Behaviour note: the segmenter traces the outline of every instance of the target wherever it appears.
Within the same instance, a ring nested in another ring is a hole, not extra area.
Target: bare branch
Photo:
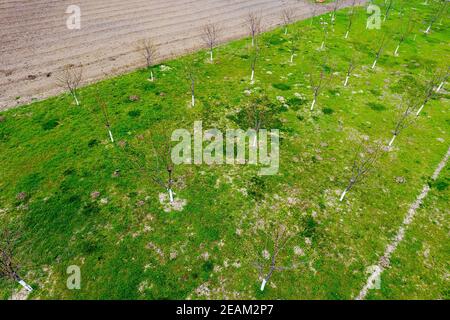
[[[248,29],[252,38],[252,46],[256,46],[256,39],[258,35],[262,32],[262,28],[261,23],[262,19],[260,15],[260,14],[254,12],[250,12],[247,16],[245,21]]]
[[[82,75],[83,73],[82,66],[78,66],[71,64],[64,66],[62,71],[57,75],[56,79],[59,86],[69,91],[74,98],[76,105],[80,104],[77,96],[77,92],[82,80]]]
[[[217,45],[219,40],[219,36],[221,31],[217,24],[212,23],[208,23],[210,24],[206,24],[203,28],[203,31],[202,38],[205,43],[208,47],[210,51],[210,60],[212,63],[213,59],[213,50]]]

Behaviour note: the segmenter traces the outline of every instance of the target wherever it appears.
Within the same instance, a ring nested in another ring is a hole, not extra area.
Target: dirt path
[[[404,220],[391,243],[387,246],[383,255],[379,260],[378,264],[373,267],[372,271],[365,284],[356,298],[356,300],[364,300],[370,289],[373,289],[375,285],[379,280],[382,273],[390,264],[390,259],[393,253],[404,238],[405,232],[407,228],[412,222],[417,210],[420,206],[430,190],[429,184],[425,184],[421,192],[409,209],[407,214]],[[433,181],[437,179],[441,171],[445,167],[450,156],[450,147],[446,154],[436,169],[432,177]]]
[[[246,36],[246,29],[243,23],[246,15],[252,11],[262,12],[264,29],[269,29],[281,23],[281,12],[285,6],[296,7],[297,20],[311,16],[313,6],[305,0],[133,0],[126,1],[116,0],[79,0],[75,3],[81,7],[81,30],[69,30],[66,26],[66,8],[74,2],[67,0],[0,0],[0,110],[6,109],[58,94],[60,90],[55,83],[55,75],[67,64],[84,64],[84,83],[91,83],[100,79],[132,70],[143,65],[143,60],[136,48],[137,43],[144,38],[153,38],[160,46],[160,51],[162,60],[198,48],[202,45],[201,36],[202,25],[213,21],[219,23],[224,31],[222,42]],[[317,14],[331,10],[332,4],[317,6]],[[344,0],[342,6],[349,6],[352,0]],[[357,0],[359,4],[366,0]]]

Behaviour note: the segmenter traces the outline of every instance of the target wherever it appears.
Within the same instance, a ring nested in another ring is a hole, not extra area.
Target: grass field
[[[254,84],[250,84],[251,49],[249,38],[222,45],[215,52],[215,63],[208,63],[208,52],[202,51],[155,66],[156,82],[148,82],[149,70],[141,70],[82,88],[79,94],[82,106],[76,106],[68,94],[0,113],[0,225],[18,232],[17,259],[21,265],[21,276],[35,288],[29,299],[66,299],[352,299],[357,295],[367,279],[367,268],[377,263],[424,184],[429,182],[432,189],[381,279],[381,289],[370,291],[369,299],[449,299],[449,169],[445,167],[437,181],[431,182],[430,177],[448,149],[450,124],[448,94],[445,88],[433,97],[413,124],[398,137],[390,151],[384,152],[372,172],[339,203],[339,197],[348,182],[353,157],[361,140],[389,142],[404,99],[411,90],[423,88],[434,70],[446,67],[450,59],[448,17],[436,22],[430,34],[423,33],[436,7],[421,1],[397,1],[391,14],[380,30],[366,30],[366,9],[358,7],[349,38],[345,40],[349,9],[339,11],[334,29],[330,26],[324,50],[318,50],[322,41],[320,18],[330,23],[330,15],[299,22],[289,27],[288,36],[281,28],[262,34],[259,40],[261,49]],[[167,192],[134,164],[136,150],[152,159],[154,137],[169,134],[177,127],[192,130],[194,121],[203,120],[203,128],[247,128],[241,110],[253,97],[265,94],[273,111],[270,127],[281,129],[279,174],[259,177],[257,165],[178,165],[174,170],[176,198],[186,200],[182,210],[166,212],[159,198]],[[259,290],[261,280],[254,262],[265,248],[266,236],[273,231],[273,223],[283,223],[296,232],[282,252],[280,263],[286,270],[276,271],[263,292]],[[317,74],[321,70],[331,77],[319,97],[314,110],[310,111],[312,96],[309,73]],[[393,54],[398,42],[398,33],[412,11],[417,12],[417,23],[412,35],[402,44],[397,58]],[[116,144],[109,141],[96,98],[97,92],[107,104]],[[66,268],[71,265],[81,266],[81,290],[68,290]],[[196,71],[196,107],[190,107],[190,84],[185,73],[186,63],[193,63]],[[295,29],[302,30],[297,55],[290,64],[289,39]],[[383,33],[387,34],[388,43],[375,69],[370,69]],[[0,279],[0,298],[7,299],[18,284]],[[350,56],[356,57],[357,66],[347,87],[342,87]]]

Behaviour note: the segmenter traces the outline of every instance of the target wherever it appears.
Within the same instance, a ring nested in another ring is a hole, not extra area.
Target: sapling
[[[446,8],[448,4],[448,1],[446,0],[439,0],[440,4],[436,11],[436,13],[432,16],[429,24],[426,30],[425,29],[425,34],[429,34],[430,31],[435,22],[446,12]]]
[[[322,33],[322,40],[320,48],[320,50],[324,50],[325,49],[325,45],[328,33],[328,25],[326,21],[324,21],[321,17]]]
[[[252,40],[252,46],[256,45],[257,36],[262,32],[261,21],[262,20],[260,15],[259,14],[254,12],[250,12],[247,16],[246,20],[246,24],[251,36]]]
[[[409,36],[412,32],[414,28],[414,18],[412,12],[409,17],[408,22],[406,25],[403,25],[403,29],[400,34],[400,37],[399,42],[395,50],[394,55],[394,56],[398,56],[398,52],[402,44]]]
[[[217,45],[219,41],[220,29],[218,25],[213,23],[208,23],[210,24],[207,24],[203,27],[203,31],[202,38],[209,50],[210,56],[210,60],[211,64],[214,61],[213,56],[213,51],[214,49]]]
[[[388,18],[391,10],[393,6],[393,2],[395,1],[391,0],[387,0],[385,3],[386,7],[386,10],[383,21],[386,21]]]
[[[441,90],[448,79],[449,76],[450,66],[443,75],[441,81],[439,85],[436,89],[436,93],[439,93],[440,89]]]
[[[385,33],[383,33],[382,37],[379,43],[378,49],[377,50],[375,59],[372,66],[372,69],[375,69],[377,63],[382,54],[387,43],[387,38]]]
[[[0,235],[0,277],[15,281],[18,283],[29,292],[33,291],[33,288],[24,281],[18,274],[20,268],[16,261],[15,249],[16,239],[8,229],[4,229]]]
[[[269,264],[260,257],[260,252],[258,255],[258,260],[255,264],[259,271],[260,277],[262,278],[262,282],[260,288],[261,291],[264,291],[266,285],[269,281],[275,271],[280,271],[288,269],[287,267],[280,266],[280,255],[287,244],[293,237],[293,233],[288,230],[286,226],[282,224],[278,224],[274,233],[275,234],[271,236],[266,234],[266,246],[265,250],[269,256],[266,257],[269,258]]]
[[[251,53],[251,76],[250,80],[252,84],[254,83],[255,73],[256,67],[260,52],[259,52],[260,50],[258,45],[256,45],[253,49]]]
[[[328,78],[325,74],[325,72],[323,69],[320,73],[319,77],[316,79],[313,74],[314,73],[310,73],[310,82],[311,88],[313,92],[313,99],[310,110],[312,111],[314,108],[316,104],[318,97],[326,82],[330,82],[332,76],[332,72],[330,70],[330,75]]]
[[[355,154],[351,170],[351,176],[348,183],[346,187],[342,193],[339,201],[342,202],[348,192],[357,184],[361,183],[370,171],[374,169],[374,166],[378,160],[381,154],[382,150],[381,146],[377,144],[372,146],[361,144]]]
[[[354,14],[354,12],[353,7],[352,9],[348,14],[348,19],[347,30],[345,35],[345,39],[348,39],[349,35],[350,32],[353,24]]]
[[[155,63],[159,55],[159,51],[158,47],[152,39],[147,39],[142,41],[139,49],[144,57],[146,62],[146,66],[150,71],[150,76],[149,81],[154,81],[154,76],[153,72],[152,67]]]
[[[194,64],[196,62],[192,61],[188,61],[185,67],[185,72],[190,84],[191,100],[191,106],[194,107],[196,102],[195,96],[196,80],[196,72]]]
[[[282,12],[282,17],[284,28],[284,34],[287,35],[288,33],[288,25],[292,24],[294,21],[295,14],[295,10],[292,8],[284,8]]]
[[[351,75],[356,67],[355,61],[353,56],[349,62],[349,64],[347,70],[346,77],[344,83],[344,87],[346,87],[347,86]]]
[[[416,111],[416,116],[418,116],[426,105],[434,96],[438,91],[436,88],[439,88],[440,84],[445,77],[440,74],[438,70],[435,70],[428,81],[425,86],[425,90],[420,108]]]
[[[388,145],[388,148],[392,146],[395,140],[400,134],[403,130],[410,126],[414,121],[414,116],[413,118],[414,112],[417,108],[417,106],[413,99],[410,99],[407,103],[406,107],[402,112],[398,118],[394,129],[393,132],[393,136]]]
[[[78,94],[78,89],[81,83],[82,79],[82,67],[71,64],[64,66],[62,72],[56,77],[58,85],[64,89],[68,90],[73,97],[77,106],[81,105],[80,104],[77,94]]]
[[[297,30],[292,33],[291,31],[291,33],[289,43],[290,59],[290,63],[293,63],[294,59],[295,56],[298,51],[298,45],[300,41],[300,32]]]
[[[111,142],[114,143],[114,138],[111,129],[111,124],[109,119],[109,115],[107,106],[105,102],[101,97],[98,91],[97,90],[96,97],[97,105],[98,105],[101,111],[103,118],[105,126],[107,129]]]

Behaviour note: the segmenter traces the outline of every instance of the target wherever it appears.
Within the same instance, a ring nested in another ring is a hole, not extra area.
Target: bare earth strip
[[[60,90],[55,83],[55,75],[67,64],[82,64],[84,68],[84,84],[95,82],[101,79],[126,72],[143,66],[143,60],[136,48],[137,43],[142,39],[151,38],[160,46],[161,60],[200,48],[202,44],[201,38],[202,26],[209,22],[217,22],[224,29],[222,42],[242,37],[247,35],[244,19],[250,11],[260,12],[263,17],[264,29],[269,29],[281,24],[281,12],[287,6],[296,8],[296,19],[300,20],[311,16],[313,5],[304,0],[131,0],[80,0],[75,3],[81,7],[81,30],[70,30],[65,26],[68,16],[65,12],[68,6],[74,3],[70,0],[30,0],[26,1],[12,0],[0,0],[0,110],[6,109],[59,94]],[[317,5],[317,14],[331,11],[333,4]],[[343,0],[342,7],[351,6],[352,0]],[[366,0],[357,0],[358,4],[366,3]]]
[[[380,277],[382,273],[390,264],[390,259],[392,254],[396,249],[404,237],[407,227],[411,224],[418,209],[430,190],[429,184],[425,184],[421,192],[414,203],[410,207],[406,216],[403,221],[392,242],[387,246],[383,255],[379,260],[378,264],[374,267],[372,272],[368,278],[366,283],[356,298],[356,300],[364,300],[370,289],[374,288],[375,284]],[[450,147],[446,154],[436,169],[432,177],[433,181],[437,179],[440,173],[447,163],[450,156]]]

